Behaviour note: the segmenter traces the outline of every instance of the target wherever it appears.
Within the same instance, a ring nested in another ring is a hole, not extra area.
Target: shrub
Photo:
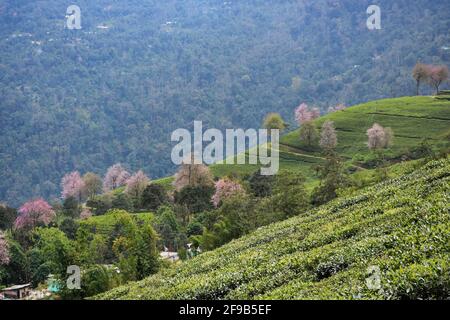
[[[112,200],[112,208],[117,209],[119,209],[127,211],[131,209],[133,207],[132,200],[128,194],[124,193],[120,193],[116,195],[115,195]]]
[[[76,236],[77,231],[79,226],[78,222],[71,218],[65,218],[61,223],[59,226],[59,229],[64,232],[67,237],[72,240],[74,240]]]
[[[107,195],[96,196],[90,199],[86,202],[86,206],[92,209],[94,215],[102,215],[112,208],[112,199],[110,195],[106,194]]]

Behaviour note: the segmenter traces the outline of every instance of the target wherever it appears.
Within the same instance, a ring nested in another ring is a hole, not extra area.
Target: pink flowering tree
[[[85,185],[85,183],[80,174],[78,171],[76,171],[65,175],[62,179],[61,183],[62,191],[62,198],[65,199],[70,198],[68,197],[73,197],[79,201],[81,201],[83,196]]]
[[[9,245],[7,239],[6,239],[4,234],[1,230],[0,233],[0,265],[6,265],[10,262]]]
[[[429,66],[428,69],[428,80],[429,84],[435,88],[437,95],[439,92],[439,88],[443,82],[448,80],[449,78],[449,70],[447,66],[443,65],[439,65],[437,66]]]
[[[135,202],[138,207],[141,203],[143,193],[146,188],[150,183],[150,179],[145,175],[145,173],[141,170],[134,174],[127,180],[126,185],[125,191]]]
[[[310,109],[306,103],[302,103],[302,104],[298,106],[295,110],[295,119],[300,125],[313,120],[319,117],[320,115],[320,111],[317,107]]]
[[[130,174],[123,168],[121,164],[117,163],[119,164],[115,164],[108,169],[104,179],[103,184],[104,191],[110,191],[115,189],[124,185],[130,176]]]
[[[377,149],[381,149],[389,147],[391,145],[393,137],[393,132],[391,128],[384,128],[380,125],[376,123],[371,127],[371,128],[367,130],[368,141],[367,144],[369,149],[373,150]]]
[[[412,76],[416,81],[416,95],[419,95],[420,83],[425,80],[428,80],[429,76],[429,65],[428,65],[418,62],[415,66],[412,72]]]
[[[213,186],[214,182],[213,177],[210,171],[209,167],[203,164],[194,164],[194,157],[192,154],[190,164],[186,163],[188,162],[182,164],[175,175],[173,185],[178,192],[187,186],[195,187],[200,186]]]
[[[319,143],[322,148],[326,152],[330,152],[336,148],[337,144],[337,136],[336,131],[334,127],[334,123],[331,121],[325,121],[322,127],[320,141]]]
[[[221,179],[215,183],[215,193],[212,197],[212,201],[215,207],[217,208],[222,201],[234,195],[241,194],[245,192],[243,188],[239,183],[232,181],[228,179]]]
[[[371,128],[367,130],[368,141],[367,146],[368,144],[369,149],[380,149],[384,147],[384,141],[385,137],[384,128],[380,125],[376,123],[371,127]]]
[[[312,115],[312,114],[309,110],[309,108],[307,104],[305,103],[301,103],[295,110],[295,120],[300,124],[313,120]]]
[[[19,215],[16,219],[14,225],[15,229],[31,229],[37,226],[42,225],[47,225],[54,220],[56,216],[55,212],[52,208],[46,201],[41,198],[29,201],[24,204],[18,209]]]

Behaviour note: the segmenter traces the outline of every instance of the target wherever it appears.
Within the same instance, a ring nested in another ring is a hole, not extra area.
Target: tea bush
[[[326,205],[307,211],[287,220],[260,228],[248,235],[233,241],[213,251],[202,254],[193,259],[164,270],[139,282],[131,283],[95,297],[97,299],[446,299],[450,298],[450,218],[448,205],[450,198],[450,159],[431,162],[410,173],[362,190],[352,195],[336,199]],[[375,288],[367,286],[368,270],[374,267],[378,270],[379,286]]]

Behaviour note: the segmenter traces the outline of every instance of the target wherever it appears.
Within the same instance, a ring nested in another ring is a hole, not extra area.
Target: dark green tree
[[[145,222],[139,229],[137,236],[137,243],[136,254],[138,258],[137,263],[137,273],[138,279],[142,279],[152,274],[157,272],[159,267],[159,253],[156,246],[157,239],[157,235],[155,231],[149,222]]]
[[[180,232],[180,226],[173,211],[170,207],[166,206],[161,206],[157,212],[156,217],[155,229],[159,235],[163,246],[167,247],[171,251],[177,251],[180,245],[178,237]]]
[[[294,171],[289,171],[281,171],[276,178],[276,180],[271,201],[274,210],[282,213],[284,217],[291,217],[303,212],[309,208],[309,195],[304,186],[305,179],[301,173]]]
[[[187,235],[188,237],[196,235],[201,235],[203,231],[203,226],[200,222],[196,221],[194,221],[190,223],[187,228]]]
[[[0,230],[6,230],[12,228],[14,222],[17,217],[17,210],[15,209],[2,204],[0,204]]]
[[[78,201],[75,197],[69,197],[64,200],[63,205],[63,214],[68,217],[75,218],[79,218],[81,211],[81,207],[79,202]]]
[[[249,184],[249,186],[253,194],[257,197],[266,197],[271,195],[274,182],[274,176],[271,176],[261,175],[260,170],[258,170],[252,174],[248,180]]]
[[[76,234],[79,226],[79,223],[75,220],[71,218],[66,218],[60,223],[59,228],[60,230],[64,232],[69,239],[73,240],[76,238]]]
[[[112,208],[112,201],[111,196],[107,195],[103,195],[101,196],[96,196],[90,199],[86,202],[86,206],[92,209],[93,214],[96,215],[102,215]]]
[[[38,228],[34,230],[33,237],[34,245],[32,251],[33,281],[36,283],[43,281],[43,277],[50,273],[55,275],[59,280],[63,281],[66,277],[67,267],[76,263],[76,253],[74,244],[61,230],[54,228]]]
[[[112,202],[112,208],[117,209],[125,210],[127,211],[131,209],[133,205],[132,206],[132,201],[130,197],[125,193],[120,193],[113,197]]]
[[[81,291],[82,289],[81,295],[84,297],[91,297],[98,294],[106,291],[111,288],[111,284],[110,273],[106,267],[101,265],[92,265],[83,272],[81,282]]]
[[[148,185],[144,191],[142,196],[142,200],[143,208],[152,211],[156,211],[160,206],[168,203],[169,201],[167,193],[163,186],[153,183]]]
[[[188,185],[180,190],[175,192],[175,204],[183,205],[187,207],[190,213],[199,213],[203,211],[211,210],[213,207],[211,199],[215,191],[214,187],[201,185],[197,186],[190,186]]]
[[[348,180],[346,175],[344,169],[342,161],[337,153],[333,152],[327,152],[326,160],[324,164],[318,167],[318,172],[321,179],[320,185],[316,187],[313,191],[311,200],[314,205],[320,205],[325,203],[337,197],[337,193],[338,189],[346,185]]]
[[[21,246],[20,243],[12,239],[8,238],[9,248],[9,254],[10,260],[7,265],[0,266],[0,284],[7,285],[15,284],[20,283],[27,283],[31,279],[29,260],[25,251]]]

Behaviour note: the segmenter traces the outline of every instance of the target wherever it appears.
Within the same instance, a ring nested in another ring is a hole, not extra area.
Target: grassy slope
[[[319,129],[325,120],[334,121],[338,134],[338,153],[347,158],[353,158],[355,154],[363,155],[368,153],[366,144],[367,140],[366,131],[375,121],[385,127],[392,127],[395,135],[394,144],[391,149],[394,155],[400,155],[407,148],[418,146],[424,138],[429,138],[431,144],[439,145],[450,137],[450,101],[438,99],[431,97],[402,97],[402,98],[379,100],[352,107],[345,110],[329,114],[314,121]],[[297,129],[283,137],[281,141],[284,144],[300,150],[304,148],[298,137]]]
[[[388,152],[393,157],[406,153],[408,148],[418,147],[424,138],[429,138],[431,145],[441,148],[449,145],[450,133],[450,95],[444,95],[437,97],[406,97],[391,99],[378,100],[348,108],[344,111],[328,114],[315,120],[315,124],[319,130],[324,121],[329,120],[334,121],[338,135],[338,152],[349,164],[361,161],[370,154],[366,144],[367,140],[366,131],[376,122],[385,127],[391,127],[395,133],[394,144]],[[314,185],[317,181],[312,168],[323,161],[320,149],[310,150],[299,140],[299,131],[295,130],[281,137],[280,156],[280,169],[300,170],[305,176],[309,185]],[[258,169],[258,165],[212,165],[211,169],[214,175],[218,177],[233,174],[240,176],[250,174]],[[169,177],[155,181],[169,188],[173,178]]]
[[[261,228],[250,234],[213,251],[205,253],[192,260],[161,272],[142,281],[117,288],[98,297],[104,299],[262,299],[270,298],[281,299],[406,298],[450,298],[450,218],[448,205],[450,198],[450,160],[446,159],[429,163],[423,167],[400,177],[360,191],[351,196],[337,199],[326,205],[285,221]],[[369,290],[366,285],[367,269],[371,266],[379,266],[381,273],[381,291]],[[405,169],[408,173],[412,167],[408,165]]]

